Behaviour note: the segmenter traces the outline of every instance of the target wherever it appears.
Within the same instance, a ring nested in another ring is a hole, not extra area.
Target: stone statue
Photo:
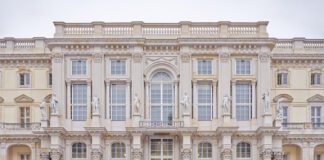
[[[94,96],[92,102],[91,101],[92,107],[93,116],[94,115],[98,115],[99,113],[99,98],[96,96]]]
[[[270,111],[270,99],[269,92],[263,94],[264,106],[264,111],[265,113],[269,113]]]
[[[229,113],[230,102],[231,98],[227,95],[226,94],[223,98],[222,109],[223,109],[223,113]]]
[[[47,118],[47,109],[45,100],[44,99],[40,105],[41,113],[42,116],[42,120],[46,120]]]
[[[181,102],[180,102],[184,107],[183,106],[184,110],[184,113],[188,113],[190,111],[188,110],[189,104],[189,98],[187,94],[188,93],[184,93],[184,95]]]
[[[134,102],[133,103],[134,109],[134,113],[139,114],[140,112],[140,100],[137,94],[138,93],[135,93],[135,97],[133,98]]]
[[[54,114],[58,114],[58,104],[57,106],[58,102],[56,95],[57,94],[53,94],[50,106],[51,108],[51,114],[56,115]]]
[[[285,100],[285,98],[279,98],[276,105],[276,120],[282,120],[283,116],[283,110],[281,106],[281,102]]]

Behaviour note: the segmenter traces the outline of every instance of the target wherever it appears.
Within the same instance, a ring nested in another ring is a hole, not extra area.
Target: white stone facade
[[[0,41],[1,70],[0,77],[10,76],[8,68],[35,68],[46,69],[51,75],[52,82],[34,98],[29,92],[33,87],[20,90],[17,94],[2,88],[9,83],[7,78],[0,78],[1,129],[0,134],[0,157],[5,160],[21,158],[25,155],[15,151],[11,146],[28,146],[30,159],[37,160],[174,160],[274,160],[290,159],[317,160],[319,154],[324,160],[324,126],[321,122],[322,110],[315,107],[324,107],[323,69],[324,65],[324,40],[310,40],[302,38],[288,39],[269,38],[266,29],[268,22],[244,23],[227,22],[205,23],[182,22],[178,23],[145,23],[141,22],[119,23],[94,22],[90,23],[74,23],[54,22],[56,31],[53,38],[43,38],[23,39],[5,38]],[[17,127],[13,130],[5,115],[10,105],[28,106],[33,105],[40,106],[42,101],[46,102],[48,116],[41,118],[40,109],[36,109],[31,115],[35,117],[31,127]],[[304,72],[299,75],[294,74],[299,68],[313,68],[309,73],[311,84],[309,89],[301,89],[294,85],[294,79],[298,79]],[[303,113],[298,106],[308,106],[309,120],[301,122],[297,119]],[[277,118],[277,105],[281,108],[297,106],[293,109],[283,109],[283,118]],[[12,97],[17,97],[13,103],[6,103],[9,91]],[[319,82],[318,86],[312,84],[318,82],[314,73],[319,73]],[[283,71],[287,71],[287,75],[276,76]],[[293,114],[288,121],[286,111]],[[38,80],[31,75],[34,84]],[[27,95],[18,96],[25,91]],[[296,149],[300,151],[290,151]]]

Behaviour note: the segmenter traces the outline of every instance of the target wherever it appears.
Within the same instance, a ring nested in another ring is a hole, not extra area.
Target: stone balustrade
[[[266,29],[268,22],[262,22],[264,21],[254,23],[250,22],[230,22],[224,21],[211,23],[197,22],[190,22],[168,23],[148,23],[140,22],[134,21],[136,22],[122,23],[106,23],[102,22],[82,23],[76,23],[54,22],[56,30],[53,38],[80,38],[103,37],[107,38],[114,37],[126,37],[130,38],[134,37],[147,38],[155,38],[163,36],[162,38],[169,38],[173,39],[180,38],[210,38],[208,37],[218,38],[222,37],[223,38],[229,37],[234,38],[243,38],[247,37],[256,38],[267,38],[268,36]]]
[[[0,39],[0,53],[5,53],[9,54],[16,53],[44,53],[45,51],[46,45],[46,41],[45,43],[46,38],[42,37],[26,38],[19,38],[5,37],[4,39]]]
[[[278,39],[272,52],[272,53],[276,54],[277,53],[289,54],[290,53],[323,53],[324,51],[324,40],[320,39],[312,39],[298,38],[295,38],[291,39]]]

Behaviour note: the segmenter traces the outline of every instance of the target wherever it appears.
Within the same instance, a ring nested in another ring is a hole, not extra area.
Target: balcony
[[[285,130],[297,130],[312,129],[316,130],[317,129],[324,129],[324,123],[282,123],[282,128]]]
[[[39,130],[41,127],[41,123],[0,123],[0,130]]]
[[[140,121],[139,124],[140,127],[149,128],[175,128],[184,127],[184,122],[182,121]]]

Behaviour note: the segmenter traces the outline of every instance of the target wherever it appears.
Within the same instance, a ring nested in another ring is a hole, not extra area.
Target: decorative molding
[[[102,54],[98,53],[96,53],[92,55],[93,61],[96,63],[100,63],[102,60]]]
[[[283,152],[281,151],[277,151],[273,152],[273,160],[283,160]]]
[[[57,148],[53,148],[51,149],[50,150],[50,156],[52,160],[61,160],[63,151],[61,150],[63,149]]]
[[[282,98],[286,99],[282,102],[292,102],[293,101],[293,97],[288,94],[279,94],[281,95],[276,95],[278,96],[274,97],[273,101],[276,102],[281,98]]]
[[[269,62],[271,59],[271,54],[269,53],[264,52],[260,54],[259,53],[259,58],[261,62]]]
[[[91,151],[91,160],[102,160],[103,156],[103,150],[100,148],[92,148]]]
[[[191,160],[192,154],[192,149],[188,148],[185,148],[181,150],[181,152],[182,160]]]
[[[133,61],[136,63],[141,63],[142,61],[142,54],[140,53],[135,53],[131,56],[133,57]]]
[[[50,156],[49,152],[45,151],[43,152],[41,152],[40,155],[40,160],[49,160],[50,157],[49,154]]]
[[[219,54],[219,57],[222,63],[223,61],[224,63],[229,61],[230,59],[230,53],[226,52],[222,52],[224,53]]]
[[[24,94],[23,94],[19,96],[14,99],[16,103],[31,103],[35,100],[31,98],[32,97],[27,96]]]
[[[320,103],[324,102],[324,96],[320,95],[321,94],[317,94],[307,99],[307,102],[322,102]]]
[[[273,153],[272,150],[273,149],[267,148],[260,151],[260,159],[263,160],[272,160]]]
[[[181,61],[184,63],[189,63],[190,61],[191,56],[190,55],[189,53],[183,53],[179,56],[181,56]]]
[[[43,101],[44,99],[46,103],[50,103],[52,98],[52,94],[47,95],[46,97],[44,97]]]

